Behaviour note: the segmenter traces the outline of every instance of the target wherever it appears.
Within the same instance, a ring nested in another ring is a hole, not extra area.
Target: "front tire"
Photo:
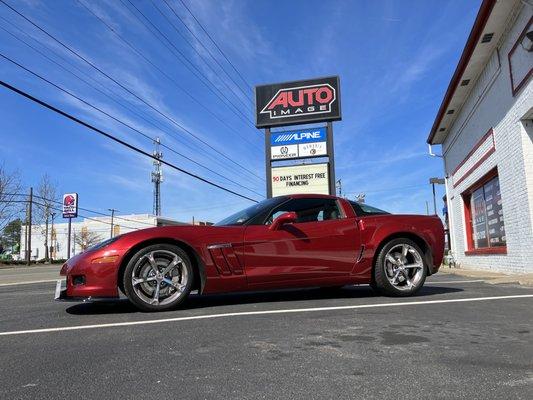
[[[136,307],[144,311],[163,311],[175,308],[187,298],[191,290],[194,276],[192,264],[186,252],[178,246],[167,244],[154,244],[146,247],[135,253],[128,263],[125,270],[123,286],[127,297]]]
[[[390,296],[401,297],[413,295],[423,286],[427,275],[427,266],[423,253],[418,245],[410,239],[404,238],[398,238],[392,240],[385,244],[379,253],[374,266],[374,284],[376,289],[381,293]]]

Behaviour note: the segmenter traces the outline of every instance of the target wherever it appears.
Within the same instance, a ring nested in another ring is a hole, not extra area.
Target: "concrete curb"
[[[439,274],[445,274],[456,275],[464,277],[478,278],[483,279],[490,284],[518,284],[524,286],[533,287],[533,273],[523,274],[513,274],[513,275],[496,272],[455,268],[449,268],[443,265],[439,270]]]

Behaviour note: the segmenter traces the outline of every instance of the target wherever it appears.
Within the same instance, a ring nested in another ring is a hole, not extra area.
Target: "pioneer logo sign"
[[[339,87],[338,76],[325,78],[279,84],[256,86],[256,127],[265,127],[296,124],[317,121],[341,120],[340,110]]]

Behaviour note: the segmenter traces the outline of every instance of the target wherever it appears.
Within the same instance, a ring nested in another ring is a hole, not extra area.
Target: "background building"
[[[430,145],[441,144],[446,176],[447,202],[452,251],[458,264],[467,267],[520,273],[533,272],[533,155],[533,86],[531,79],[533,64],[533,29],[532,25],[533,7],[523,0],[485,0],[482,4],[456,69],[434,122],[428,141]]]
[[[162,217],[146,214],[135,214],[133,215],[122,215],[114,216],[112,225],[110,217],[98,217],[86,218],[79,222],[72,222],[71,233],[71,256],[81,252],[86,248],[111,237],[136,230],[157,226],[172,225],[187,225],[189,224]],[[68,225],[67,222],[56,223],[50,227],[49,245],[52,250],[50,254],[53,259],[67,259]],[[45,239],[44,235],[45,229],[45,225],[32,225],[31,234],[32,236],[31,240],[32,260],[39,260],[45,258]],[[21,231],[21,241],[20,258],[24,258],[26,247],[26,226],[22,226]]]

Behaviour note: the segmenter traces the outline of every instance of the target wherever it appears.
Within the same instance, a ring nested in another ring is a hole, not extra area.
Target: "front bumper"
[[[66,279],[61,279],[56,281],[56,285],[54,297],[54,301],[67,302],[83,302],[83,303],[87,302],[104,301],[112,301],[117,299],[117,297],[96,297],[90,296],[86,297],[80,296],[68,296],[67,294]]]

